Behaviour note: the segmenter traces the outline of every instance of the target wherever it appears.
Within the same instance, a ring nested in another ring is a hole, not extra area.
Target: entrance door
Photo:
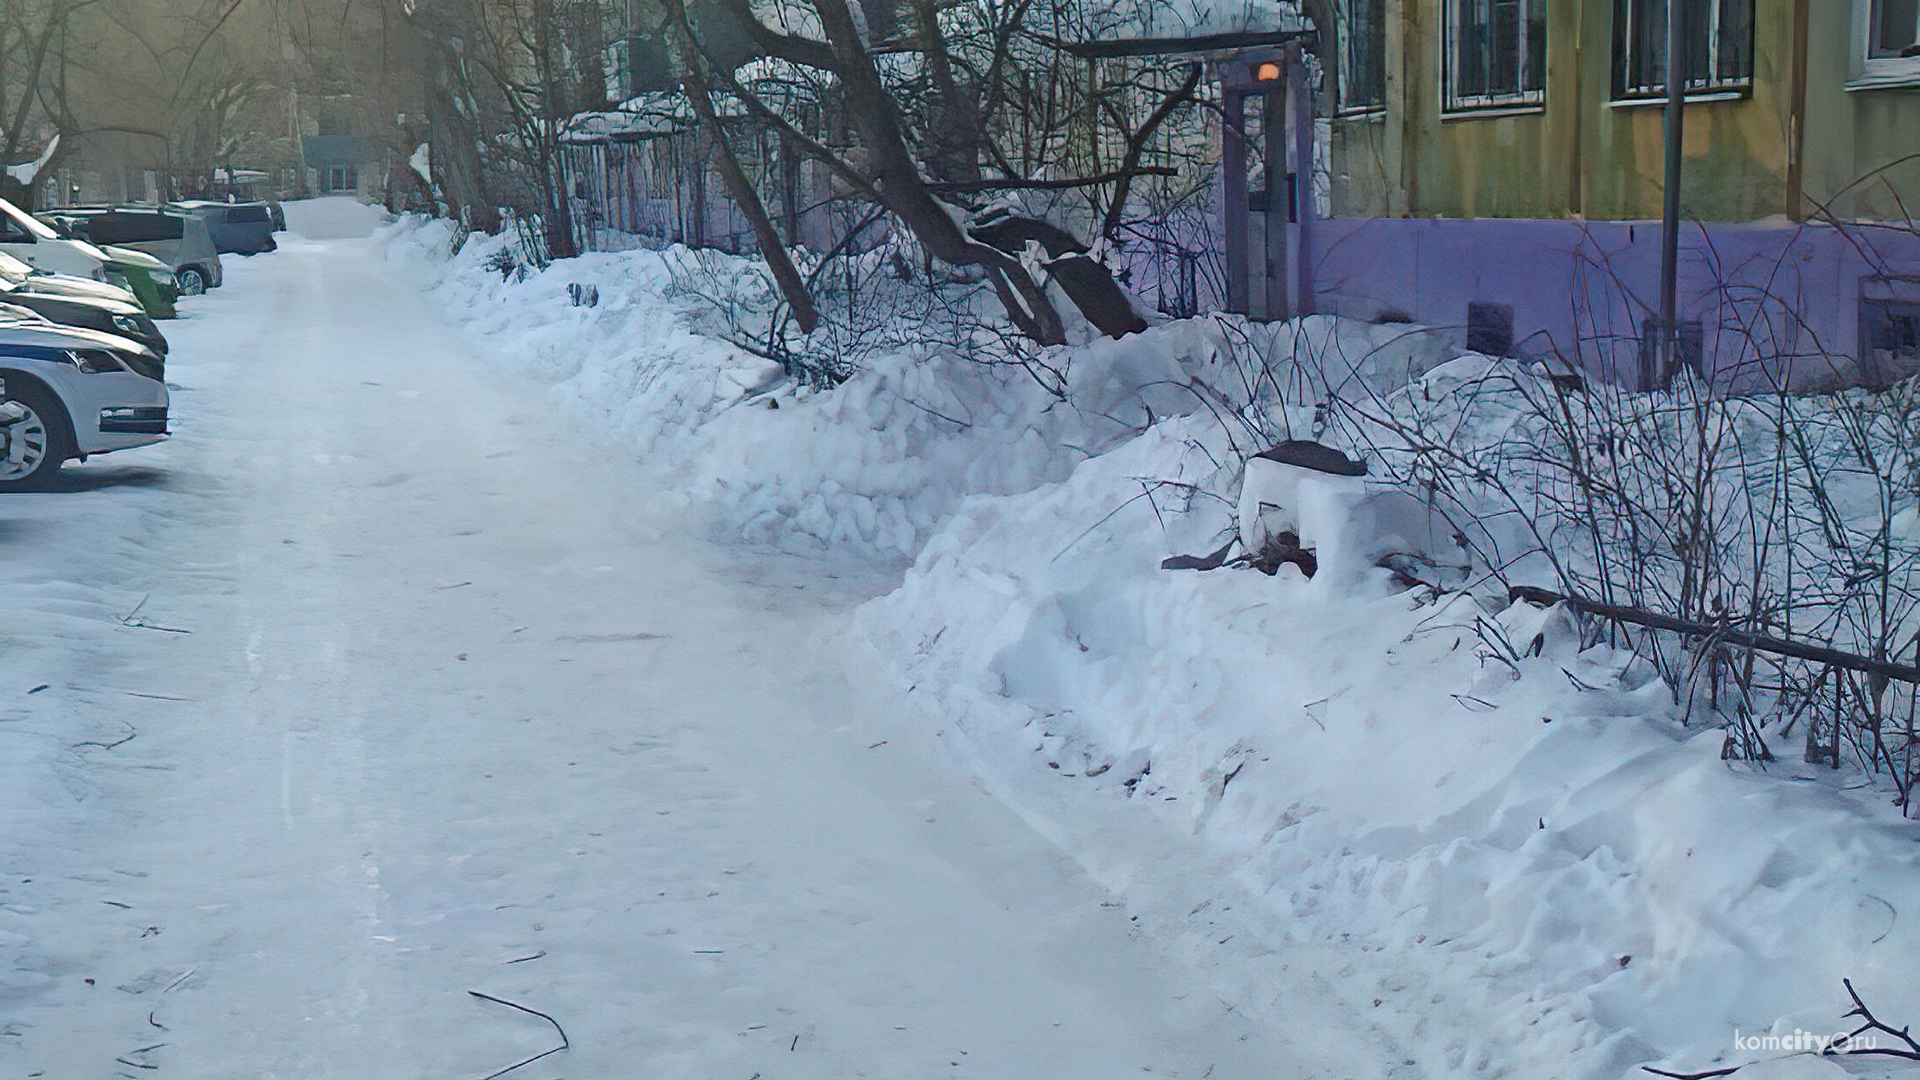
[[[1229,309],[1256,319],[1277,320],[1311,312],[1313,295],[1309,249],[1313,207],[1310,181],[1313,147],[1312,111],[1298,44],[1275,50],[1238,54],[1222,64],[1222,100],[1225,116],[1223,140],[1223,224],[1226,242]]]

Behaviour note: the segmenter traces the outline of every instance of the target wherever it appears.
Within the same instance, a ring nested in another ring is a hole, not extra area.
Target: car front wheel
[[[187,296],[196,296],[204,294],[207,290],[207,279],[202,271],[194,267],[185,267],[176,272],[176,280],[180,293]]]
[[[0,492],[34,490],[44,486],[58,471],[67,456],[65,434],[61,413],[50,394],[34,386],[19,386],[0,397]]]

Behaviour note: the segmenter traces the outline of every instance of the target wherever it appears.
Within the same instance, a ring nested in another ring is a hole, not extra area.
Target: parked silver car
[[[186,210],[148,207],[62,207],[44,211],[38,216],[96,244],[133,248],[158,258],[172,269],[181,295],[198,295],[221,284],[224,279],[218,250],[203,216]]]
[[[168,434],[169,396],[164,383],[164,361],[154,352],[127,338],[55,325],[19,309],[0,309],[0,492],[42,488],[67,460],[160,442]]]

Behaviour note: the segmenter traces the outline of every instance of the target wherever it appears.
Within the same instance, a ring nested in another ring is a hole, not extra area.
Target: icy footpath
[[[0,496],[0,657],[0,1041],[11,1035],[8,1005],[37,995],[58,978],[47,956],[52,945],[40,923],[54,905],[61,878],[98,871],[77,858],[90,834],[116,826],[89,760],[127,739],[132,729],[117,720],[101,720],[124,710],[145,687],[118,679],[112,660],[129,637],[158,633],[146,627],[142,593],[122,579],[125,556],[142,548],[158,522],[181,514],[180,493],[169,488],[164,471],[173,449],[166,444],[94,463],[82,475],[70,471],[54,492]],[[186,382],[189,393],[212,384],[219,366],[207,365]]]
[[[1578,648],[1569,627],[1524,607],[1490,612],[1465,596],[1423,606],[1378,578],[1338,595],[1292,574],[1161,572],[1166,554],[1210,549],[1229,523],[1237,456],[1192,385],[1229,385],[1204,320],[1077,350],[1068,403],[1054,402],[1021,372],[928,351],[891,356],[833,392],[804,392],[779,382],[779,367],[711,337],[709,303],[678,291],[669,252],[587,256],[511,284],[487,266],[484,241],[447,260],[440,226],[409,223],[389,234],[389,258],[430,281],[457,320],[496,335],[588,423],[674,474],[731,531],[750,539],[916,559],[901,588],[862,610],[858,624],[954,745],[1004,796],[1120,895],[1179,894],[1159,913],[1171,924],[1256,898],[1261,917],[1237,916],[1239,929],[1282,942],[1344,941],[1388,961],[1351,970],[1341,993],[1376,1007],[1427,1072],[1465,1076],[1620,1077],[1651,1061],[1686,1071],[1755,1060],[1742,1077],[1841,1075],[1830,1060],[1736,1047],[1735,1038],[1842,1030],[1846,977],[1895,1025],[1920,1019],[1915,832],[1880,799],[1835,791],[1830,776],[1781,762],[1764,775],[1720,762],[1718,729],[1687,730],[1619,654]],[[1191,906],[1192,889],[1166,891],[1128,828],[1102,828],[1100,816],[1187,829],[1233,872]],[[1537,650],[1516,664],[1493,659],[1490,637]],[[595,286],[598,306],[570,305],[569,285]]]

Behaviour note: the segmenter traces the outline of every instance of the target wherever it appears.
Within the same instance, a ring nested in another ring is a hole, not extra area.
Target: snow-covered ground
[[[1564,621],[1462,595],[1426,605],[1365,570],[1337,587],[1323,578],[1159,571],[1166,554],[1210,550],[1229,526],[1240,456],[1254,448],[1221,419],[1243,404],[1221,327],[1202,320],[1063,352],[1070,394],[1056,402],[1019,368],[989,367],[931,346],[879,357],[848,385],[820,393],[781,382],[778,367],[716,339],[723,306],[688,284],[683,253],[591,255],[515,281],[491,270],[484,237],[449,262],[442,225],[393,231],[388,257],[520,372],[545,381],[589,430],[628,448],[731,535],[785,546],[915,560],[898,589],[862,607],[854,621],[954,766],[974,774],[1133,913],[1161,950],[1211,973],[1233,1010],[1316,983],[1377,1025],[1364,1033],[1339,1020],[1322,1038],[1351,1054],[1344,1073],[1380,1076],[1359,1054],[1406,1062],[1414,1076],[1634,1076],[1645,1062],[1685,1072],[1753,1061],[1742,1077],[1841,1075],[1836,1061],[1735,1040],[1846,1030],[1844,977],[1896,1026],[1920,1018],[1918,831],[1875,790],[1843,790],[1852,777],[1778,761],[1765,771],[1721,761],[1722,731],[1682,727],[1663,690],[1607,648],[1582,651]],[[1475,365],[1396,341],[1403,329],[1315,323],[1262,332],[1278,356],[1344,335],[1385,349],[1377,380],[1424,378],[1437,394]],[[570,304],[571,285],[596,287],[597,306]],[[1855,1075],[1888,1065],[1853,1057]]]
[[[1356,948],[1265,949],[1254,906],[1223,903],[1216,856],[1149,816],[1106,823],[1107,840],[1153,858],[1137,891],[1088,874],[1056,845],[1079,801],[1048,822],[1015,813],[961,771],[846,637],[847,613],[885,580],[875,571],[708,542],[698,506],[518,373],[511,344],[445,320],[369,239],[287,239],[278,253],[231,263],[226,284],[170,324],[177,436],[165,446],[73,467],[63,492],[0,502],[0,861],[0,1076],[168,1076],[353,1080],[486,1075],[559,1044],[548,1022],[472,991],[551,1015],[570,1049],[508,1075],[695,1078],[1370,1077],[1424,1074],[1392,1025],[1345,987],[1380,984],[1395,969]],[[371,227],[369,216],[335,205],[287,207],[292,225],[335,236]],[[1205,917],[1165,916],[1189,892],[1211,902]],[[664,322],[638,344],[677,340]]]

